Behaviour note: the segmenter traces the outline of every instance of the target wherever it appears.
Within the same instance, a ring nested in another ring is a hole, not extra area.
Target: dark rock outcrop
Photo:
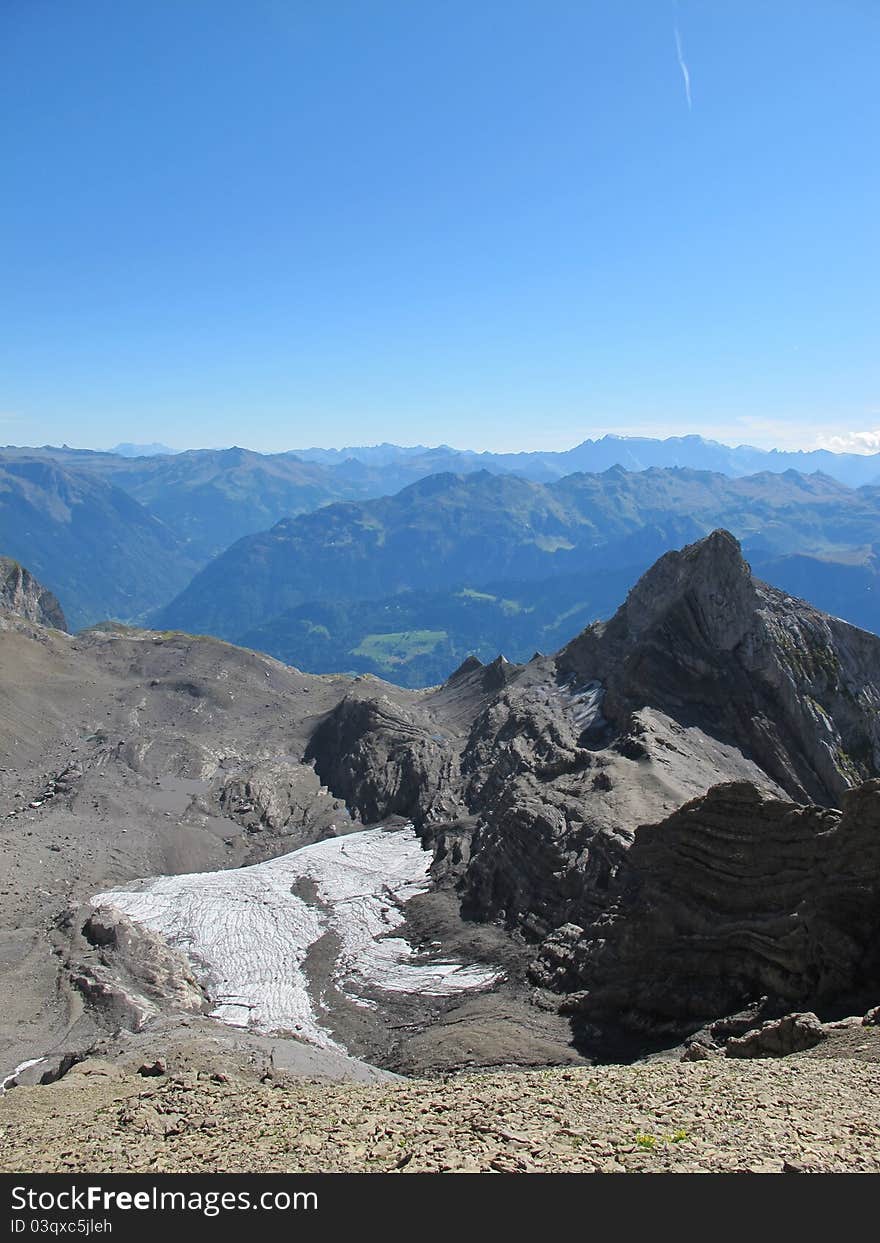
[[[577,939],[556,934],[543,948],[535,976],[546,986],[577,991],[577,1009],[587,1017],[637,1029],[695,1030],[704,1022],[763,995],[778,1012],[797,1006],[827,1004],[862,992],[880,981],[880,781],[872,781],[849,793],[842,812],[772,799],[747,784],[721,785],[659,823],[639,829],[619,873],[619,882],[604,914]]]
[[[305,755],[323,782],[366,823],[376,822],[395,814],[411,818],[420,827],[430,815],[450,817],[458,806],[453,756],[448,746],[432,732],[431,724],[416,710],[407,709],[384,694],[375,694],[368,683],[359,685],[340,702],[313,734]]]
[[[0,609],[4,609],[31,622],[67,632],[67,622],[57,598],[37,581],[29,571],[10,558],[0,556]]]
[[[768,1022],[740,1037],[734,1037],[728,1040],[725,1047],[725,1056],[732,1058],[751,1058],[780,1057],[807,1050],[828,1039],[828,1033],[813,1012],[787,1014],[779,1019]]]

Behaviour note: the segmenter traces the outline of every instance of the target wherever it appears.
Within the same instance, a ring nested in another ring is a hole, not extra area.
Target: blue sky
[[[664,435],[695,431],[727,441],[786,446],[880,444],[880,177],[879,6],[875,0],[603,0],[148,0],[3,0],[0,10],[0,110],[5,188],[0,199],[0,442],[106,446],[121,440],[164,441],[175,447],[242,443],[260,449],[398,441],[499,449],[564,447],[601,432]]]

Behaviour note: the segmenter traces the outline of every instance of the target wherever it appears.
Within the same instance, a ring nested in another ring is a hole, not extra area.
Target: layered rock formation
[[[880,982],[880,781],[874,780],[846,794],[843,812],[771,798],[746,783],[719,785],[658,824],[639,828],[620,870],[605,912],[587,930],[567,926],[544,943],[534,977],[547,986],[578,993],[569,1003],[594,1021],[637,1028],[688,1030],[765,997],[765,1009],[788,1009],[800,1005],[824,1006],[848,998],[856,1005]]]
[[[314,762],[323,781],[351,807],[356,810],[365,823],[374,823],[397,813],[423,822],[433,809],[441,791],[454,786],[455,772],[451,754],[444,754],[443,740],[422,715],[384,693],[375,694],[373,679],[356,684],[317,729],[308,746],[306,758]]]

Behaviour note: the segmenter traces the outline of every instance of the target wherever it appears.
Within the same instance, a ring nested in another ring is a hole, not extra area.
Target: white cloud
[[[818,435],[816,441],[816,447],[836,452],[844,452],[864,454],[871,454],[880,452],[880,428],[875,430],[853,431],[835,435]]]
[[[689,68],[684,58],[682,42],[680,32],[677,26],[674,29],[677,56],[678,62],[683,78],[688,109],[692,110],[691,82]]]

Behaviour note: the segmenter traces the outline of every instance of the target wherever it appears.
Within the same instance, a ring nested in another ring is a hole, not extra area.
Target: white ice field
[[[341,1048],[319,1020],[303,964],[310,947],[328,931],[336,935],[339,949],[332,977],[350,999],[364,1006],[364,994],[376,990],[443,996],[492,986],[501,975],[491,967],[422,960],[403,937],[388,935],[405,922],[400,905],[428,888],[430,859],[411,826],[393,831],[374,828],[310,845],[270,861],[240,869],[157,878],[96,895],[93,904],[115,906],[187,955],[214,1005],[213,1015],[224,1022],[266,1033],[287,1031],[322,1047]],[[308,880],[314,883],[315,902],[296,894]]]

